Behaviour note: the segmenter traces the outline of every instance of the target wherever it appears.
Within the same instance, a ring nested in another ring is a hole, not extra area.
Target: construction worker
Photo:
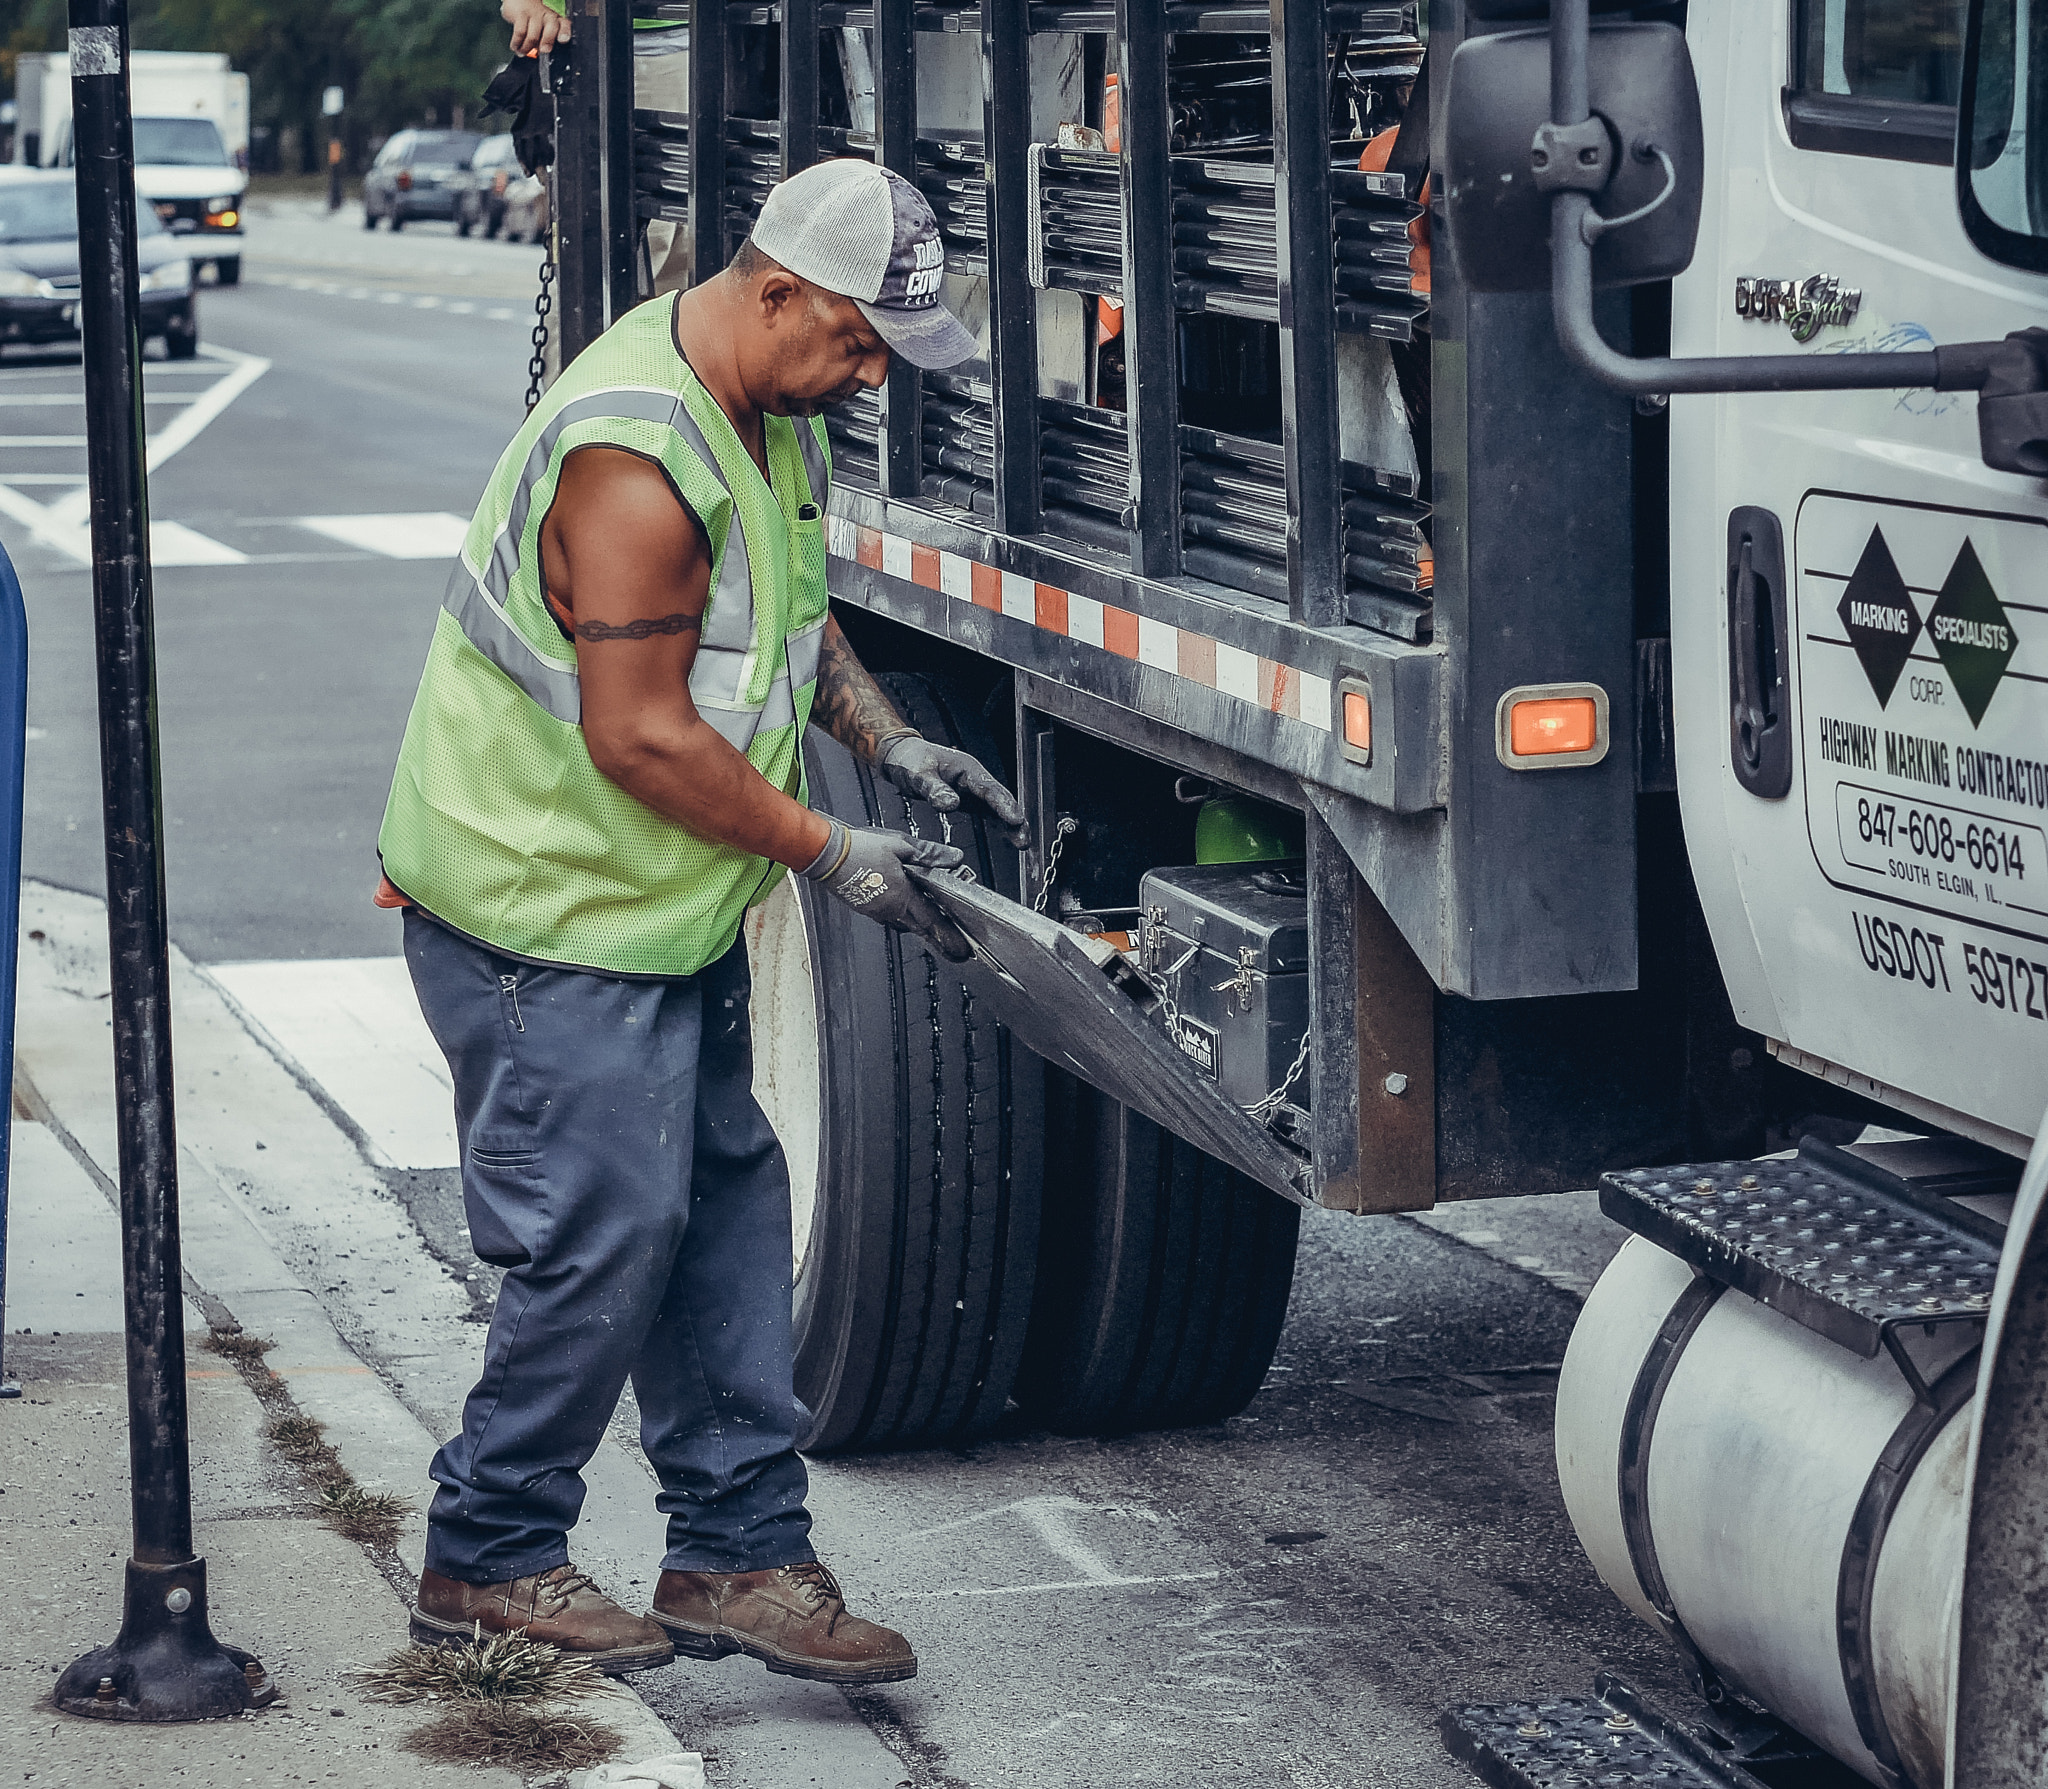
[[[461,1432],[440,1449],[413,1635],[427,1642],[519,1629],[616,1672],[744,1650],[781,1672],[839,1683],[887,1682],[916,1672],[903,1636],[847,1614],[834,1577],[813,1555],[792,1370],[790,1206],[784,1157],[753,1093],[744,915],[789,870],[883,924],[917,930],[955,959],[969,948],[907,874],[957,865],[957,849],[885,830],[855,830],[806,806],[801,734],[814,720],[903,791],[950,812],[970,801],[1024,842],[1022,807],[975,759],[919,738],[861,666],[826,608],[824,407],[882,383],[892,352],[931,368],[968,358],[976,340],[939,302],[937,226],[917,188],[867,161],[831,161],[782,182],[722,276],[633,310],[575,359],[510,443],[478,507],[436,628],[381,829],[382,904],[405,907],[406,959],[454,1084],[466,1208],[476,1253],[507,1269]],[[588,1462],[630,1377],[669,1535],[651,1618],[618,1607],[568,1562]]]

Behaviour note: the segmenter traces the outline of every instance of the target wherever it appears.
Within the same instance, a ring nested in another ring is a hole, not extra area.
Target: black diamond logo
[[[1921,630],[1921,620],[1879,528],[1874,529],[1838,605],[1838,615],[1881,707],[1886,705]]]
[[[1974,725],[1979,724],[2017,647],[2010,616],[1991,586],[1971,543],[1966,539],[1927,618],[1929,636]]]

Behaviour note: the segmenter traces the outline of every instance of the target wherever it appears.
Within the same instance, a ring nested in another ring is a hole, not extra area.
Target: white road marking
[[[220,347],[204,347],[200,352],[211,365],[184,364],[169,369],[152,364],[144,379],[168,371],[213,374],[213,383],[200,392],[179,395],[184,408],[169,425],[146,439],[146,465],[152,474],[189,444],[241,394],[270,368],[269,360]],[[0,473],[0,513],[27,527],[36,540],[84,564],[92,563],[89,520],[90,494],[83,481],[45,506],[14,487],[15,482]],[[176,522],[160,521],[151,523],[152,561],[166,565],[221,565],[246,563],[246,554]],[[85,437],[0,437],[0,447],[15,445],[83,447]]]
[[[410,1169],[449,1168],[460,1162],[453,1117],[452,1087],[444,1058],[422,1018],[403,957],[299,962],[261,962],[214,966],[208,973],[263,1035],[356,1124],[383,1165]]]
[[[298,517],[298,525],[350,546],[394,559],[429,559],[452,558],[460,551],[469,526],[468,520],[447,512]]]
[[[905,1543],[1010,1519],[1024,1523],[1053,1555],[1083,1575],[1075,1579],[996,1586],[958,1586],[938,1590],[882,1592],[878,1594],[908,1599],[994,1596],[1095,1588],[1119,1588],[1214,1580],[1223,1574],[1219,1571],[1134,1576],[1121,1573],[1074,1530],[1073,1517],[1085,1514],[1124,1516],[1157,1526],[1161,1519],[1157,1512],[1137,1505],[1097,1505],[1056,1494],[1024,1498],[901,1536]]]
[[[877,1601],[898,1600],[935,1600],[959,1597],[983,1597],[1032,1594],[1045,1592],[1137,1587],[1166,1584],[1212,1581],[1222,1576],[1220,1569],[1205,1572],[1136,1577],[1085,1578],[1073,1580],[990,1587],[960,1587],[922,1591],[873,1589],[866,1593]]]
[[[239,550],[202,534],[176,521],[152,521],[150,525],[150,547],[152,564],[158,566],[231,565],[246,563],[247,556]],[[83,556],[90,558],[89,523]]]

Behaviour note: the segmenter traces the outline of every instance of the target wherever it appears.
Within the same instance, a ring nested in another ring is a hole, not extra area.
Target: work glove
[[[913,883],[907,871],[911,865],[930,870],[953,869],[964,861],[959,848],[885,829],[851,829],[831,818],[831,835],[818,857],[800,873],[866,917],[890,927],[915,931],[951,962],[965,962],[973,953],[968,940]]]
[[[1025,814],[1020,801],[968,752],[938,745],[910,731],[885,743],[875,762],[878,769],[906,798],[923,799],[941,813],[957,812],[964,797],[978,804],[995,819],[1012,845],[1021,850],[1031,842]]]

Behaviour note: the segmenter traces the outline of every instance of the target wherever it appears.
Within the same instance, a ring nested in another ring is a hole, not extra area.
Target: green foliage
[[[295,127],[308,145],[325,139],[318,106],[326,85],[341,84],[349,102],[344,124],[352,162],[360,163],[370,144],[405,125],[451,124],[456,107],[475,126],[479,96],[492,73],[508,59],[508,31],[493,0],[132,0],[131,37],[136,50],[218,50],[251,79],[251,124],[277,131]],[[65,0],[0,0],[0,79],[11,92],[15,56],[21,51],[62,49],[66,19]]]

